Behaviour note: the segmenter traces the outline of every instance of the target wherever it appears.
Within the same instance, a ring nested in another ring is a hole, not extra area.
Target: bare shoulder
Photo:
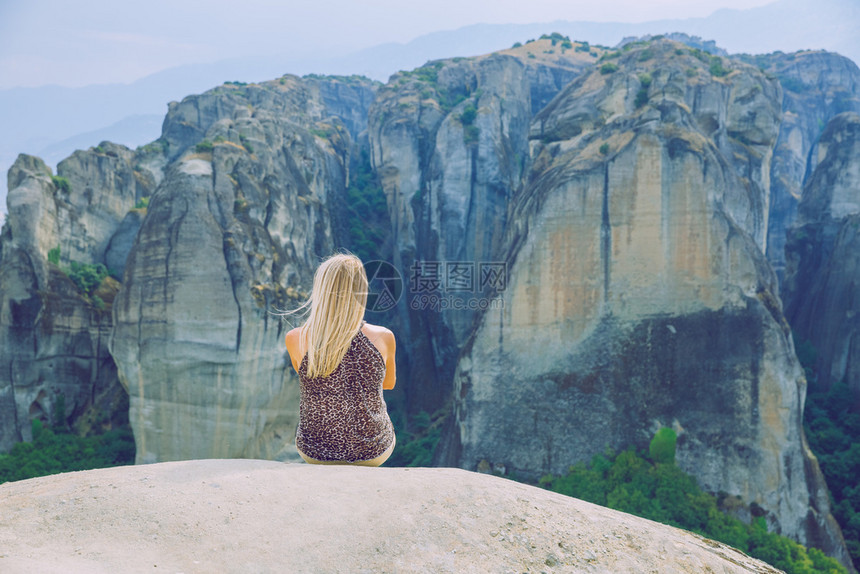
[[[393,352],[395,347],[395,336],[391,330],[383,326],[375,325],[365,322],[362,328],[362,331],[374,345],[382,351],[384,356],[387,356],[389,352]]]
[[[301,339],[301,327],[296,327],[287,332],[285,336],[285,342],[287,349],[291,355],[300,355]]]
[[[362,328],[362,330],[368,337],[375,336],[385,340],[394,340],[394,335],[391,330],[383,326],[370,324],[365,322]]]
[[[288,345],[293,342],[295,342],[299,340],[301,329],[301,327],[295,327],[286,333],[285,339],[286,339]]]

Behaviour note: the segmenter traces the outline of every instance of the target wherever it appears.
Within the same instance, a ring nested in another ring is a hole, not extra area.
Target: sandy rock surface
[[[501,478],[448,468],[390,468],[322,467],[255,460],[199,460],[124,467],[65,474],[0,485],[0,573],[58,573],[328,573],[460,573],[587,572],[684,573],[774,572],[778,571],[728,547],[684,531]]]

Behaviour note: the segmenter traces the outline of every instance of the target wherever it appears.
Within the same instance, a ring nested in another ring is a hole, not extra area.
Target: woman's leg
[[[396,445],[396,436],[391,445],[381,455],[369,460],[352,462],[346,461],[320,461],[307,456],[302,451],[297,448],[297,451],[302,458],[306,462],[310,464],[327,465],[343,465],[366,466],[377,467],[384,463],[391,455]]]
[[[393,451],[395,447],[396,441],[396,436],[395,438],[390,446],[379,456],[369,460],[363,461],[358,461],[350,464],[358,466],[366,466],[377,467],[381,465],[389,458]]]

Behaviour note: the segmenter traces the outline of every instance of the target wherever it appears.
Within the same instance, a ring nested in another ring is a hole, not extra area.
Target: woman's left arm
[[[394,335],[390,330],[386,329],[380,338],[385,346],[386,352],[384,357],[386,372],[382,386],[384,390],[390,390],[394,388],[396,383],[396,371],[395,358],[396,344]]]

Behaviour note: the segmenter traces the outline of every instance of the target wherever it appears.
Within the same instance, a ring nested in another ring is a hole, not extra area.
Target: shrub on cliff
[[[663,427],[658,430],[649,445],[649,453],[652,460],[658,463],[672,464],[675,460],[675,455],[677,435],[673,429],[668,427]]]
[[[80,263],[76,261],[70,261],[70,267],[66,271],[69,277],[76,285],[87,297],[91,297],[100,284],[109,274],[107,268],[102,263],[90,264]]]
[[[685,529],[728,544],[784,570],[787,574],[840,573],[847,572],[836,560],[825,555],[818,549],[807,549],[795,542],[768,531],[764,519],[759,517],[750,525],[721,512],[714,496],[702,491],[694,478],[666,460],[671,455],[674,460],[674,431],[662,428],[663,434],[652,442],[652,451],[656,444],[656,456],[664,461],[649,459],[633,450],[595,456],[589,464],[581,463],[571,466],[566,476],[547,475],[541,479],[540,484],[553,491]]]
[[[60,176],[51,176],[52,182],[58,190],[68,194],[70,190],[70,184],[68,179],[64,177]]]
[[[600,74],[605,75],[610,74],[615,72],[619,69],[617,65],[611,62],[608,62],[603,64],[600,68]]]

